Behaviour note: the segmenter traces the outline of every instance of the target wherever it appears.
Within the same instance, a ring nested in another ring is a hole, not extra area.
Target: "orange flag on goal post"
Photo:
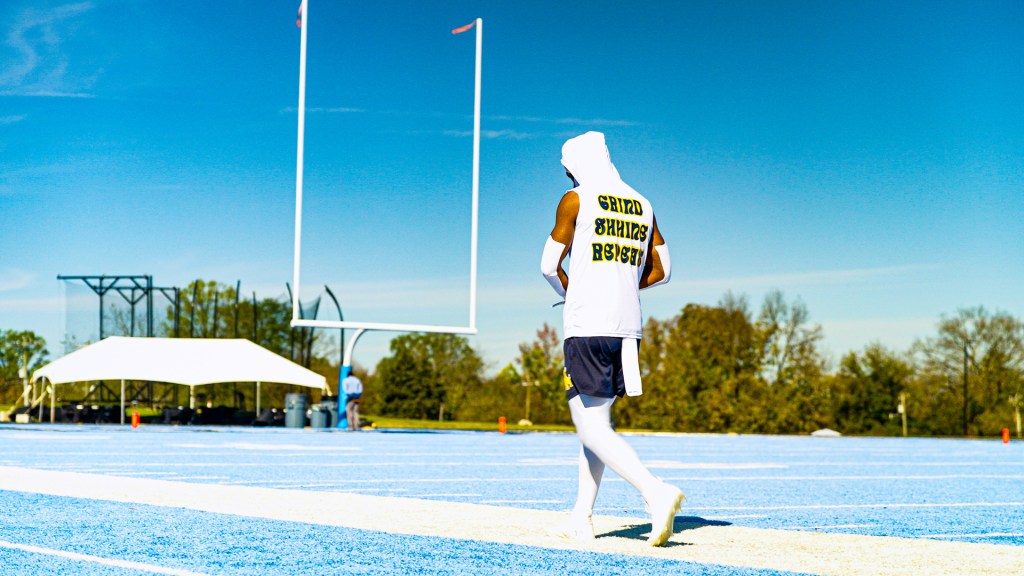
[[[470,30],[476,23],[475,19],[473,22],[467,25],[456,28],[451,31],[453,35],[461,33]]]
[[[296,22],[296,26],[301,28],[302,24],[302,14],[304,2],[300,2]]]

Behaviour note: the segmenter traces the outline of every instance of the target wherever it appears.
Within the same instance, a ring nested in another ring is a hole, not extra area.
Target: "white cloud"
[[[753,276],[682,281],[678,284],[690,290],[714,290],[720,292],[728,290],[741,292],[746,289],[767,288],[779,288],[830,285],[846,285],[885,277],[902,276],[926,270],[934,270],[936,266],[920,265],[838,270],[833,270]]]
[[[503,121],[511,121],[562,124],[590,126],[635,126],[640,124],[635,121],[598,118],[587,119],[571,117],[553,118],[530,116],[502,115],[488,116],[488,120]]]
[[[481,138],[488,139],[502,139],[521,140],[535,137],[534,134],[515,131],[513,130],[481,130]],[[472,136],[474,131],[454,130],[447,130],[443,133],[448,136],[465,137]]]
[[[0,116],[0,125],[4,125],[17,123],[22,121],[27,118],[27,114],[19,114],[21,115],[16,115]]]
[[[348,107],[308,107],[304,110],[308,113],[362,113],[366,111],[360,108]],[[290,114],[298,111],[297,107],[291,106],[284,108],[280,111],[282,114],[286,113]]]
[[[29,9],[24,11],[16,18],[5,39],[5,44],[13,54],[0,75],[0,94],[7,95],[55,97],[92,97],[87,91],[96,78],[77,77],[69,73],[69,58],[62,46],[67,30],[74,20],[94,7],[89,1],[43,10]]]
[[[23,289],[31,285],[35,278],[34,274],[23,270],[12,268],[0,269],[0,292],[9,292]]]

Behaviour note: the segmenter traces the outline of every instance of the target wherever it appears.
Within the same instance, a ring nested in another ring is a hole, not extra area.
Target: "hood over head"
[[[621,178],[611,161],[604,134],[599,132],[591,131],[570,139],[562,146],[562,164],[572,175],[580,185],[599,185],[603,183],[621,182]]]

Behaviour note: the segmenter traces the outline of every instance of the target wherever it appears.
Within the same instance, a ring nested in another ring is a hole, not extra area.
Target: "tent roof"
[[[133,380],[175,383],[193,386],[225,382],[268,382],[292,384],[314,388],[326,388],[326,378],[245,339],[134,338],[111,336],[101,341],[73,352],[35,371],[33,381],[45,377],[53,384],[102,380]]]

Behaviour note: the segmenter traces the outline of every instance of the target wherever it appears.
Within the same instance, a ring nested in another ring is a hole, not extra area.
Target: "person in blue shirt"
[[[350,373],[342,382],[342,390],[346,398],[346,404],[345,409],[349,429],[355,431],[360,430],[359,409],[360,398],[363,391],[363,386],[361,381],[355,375]]]

